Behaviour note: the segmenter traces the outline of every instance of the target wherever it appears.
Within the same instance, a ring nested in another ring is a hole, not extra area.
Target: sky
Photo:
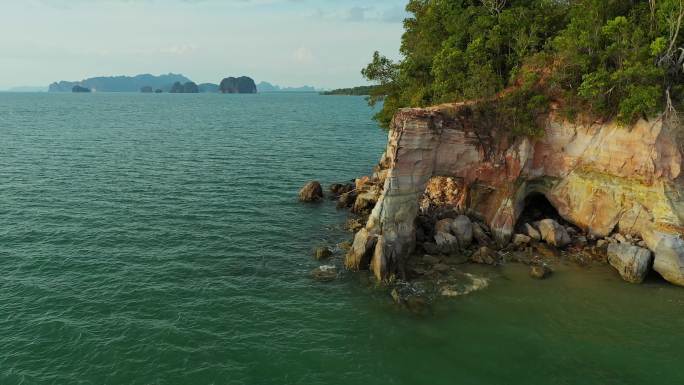
[[[377,49],[390,58],[400,58],[399,49],[407,0],[97,0],[0,0],[0,89],[22,86],[45,86],[60,79],[73,81],[96,76],[181,73],[198,83],[208,82],[217,83],[224,77],[244,75],[283,86],[311,85],[320,88],[336,88],[367,84],[359,73]]]

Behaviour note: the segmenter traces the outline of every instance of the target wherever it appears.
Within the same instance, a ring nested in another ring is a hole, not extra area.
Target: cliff
[[[371,214],[365,228],[356,235],[353,247],[347,257],[347,266],[353,269],[370,268],[380,280],[399,273],[416,246],[416,218],[419,212],[419,201],[432,177],[451,177],[455,185],[451,200],[463,211],[483,219],[500,245],[508,244],[525,206],[526,198],[542,193],[562,218],[594,237],[606,237],[615,231],[642,238],[645,244],[655,255],[653,269],[670,282],[684,286],[684,216],[683,179],[681,175],[682,157],[674,130],[660,119],[641,120],[629,128],[611,122],[586,124],[569,122],[551,113],[544,123],[545,134],[539,139],[508,136],[502,122],[488,122],[467,104],[453,104],[421,109],[403,109],[394,117],[383,163],[386,169],[380,173],[384,186],[380,199]],[[371,266],[362,266],[364,259]]]

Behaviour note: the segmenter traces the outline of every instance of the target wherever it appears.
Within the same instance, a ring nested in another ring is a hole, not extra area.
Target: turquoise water
[[[0,94],[0,384],[565,384],[684,384],[684,291],[653,278],[640,287],[624,283],[607,267],[556,266],[557,273],[548,281],[533,281],[522,267],[468,269],[491,280],[490,288],[461,298],[438,301],[429,316],[415,316],[396,308],[386,292],[361,284],[358,275],[344,273],[338,281],[326,284],[312,282],[307,273],[319,264],[310,258],[312,246],[349,239],[340,226],[347,214],[335,210],[333,202],[306,206],[295,201],[298,187],[316,178],[327,184],[369,173],[384,147],[385,135],[373,125],[363,98],[302,95],[273,95]]]

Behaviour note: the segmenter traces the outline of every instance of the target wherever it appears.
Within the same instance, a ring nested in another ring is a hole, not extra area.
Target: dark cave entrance
[[[545,219],[554,219],[559,223],[566,226],[570,224],[562,218],[555,207],[549,201],[544,194],[536,192],[528,195],[524,200],[522,210],[516,225],[516,229],[521,230],[520,227],[527,223],[531,223]]]

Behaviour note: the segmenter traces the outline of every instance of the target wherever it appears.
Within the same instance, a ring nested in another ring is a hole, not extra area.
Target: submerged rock
[[[323,191],[322,187],[320,183],[316,181],[311,181],[306,184],[299,192],[299,197],[300,201],[305,202],[316,202],[322,200],[323,196]]]
[[[501,259],[499,255],[494,251],[488,247],[484,246],[479,249],[471,255],[470,260],[475,263],[489,265],[496,265],[500,263]]]
[[[553,271],[545,264],[541,264],[539,265],[532,265],[530,268],[530,275],[532,278],[539,279],[544,279],[548,277],[552,274]]]
[[[621,243],[617,243],[608,245],[608,261],[619,273],[624,280],[631,283],[642,283],[648,273],[650,267],[652,256],[651,251],[639,247]]]
[[[334,280],[337,278],[338,272],[336,267],[331,265],[323,265],[311,271],[310,276],[315,280],[321,282],[329,282]]]

